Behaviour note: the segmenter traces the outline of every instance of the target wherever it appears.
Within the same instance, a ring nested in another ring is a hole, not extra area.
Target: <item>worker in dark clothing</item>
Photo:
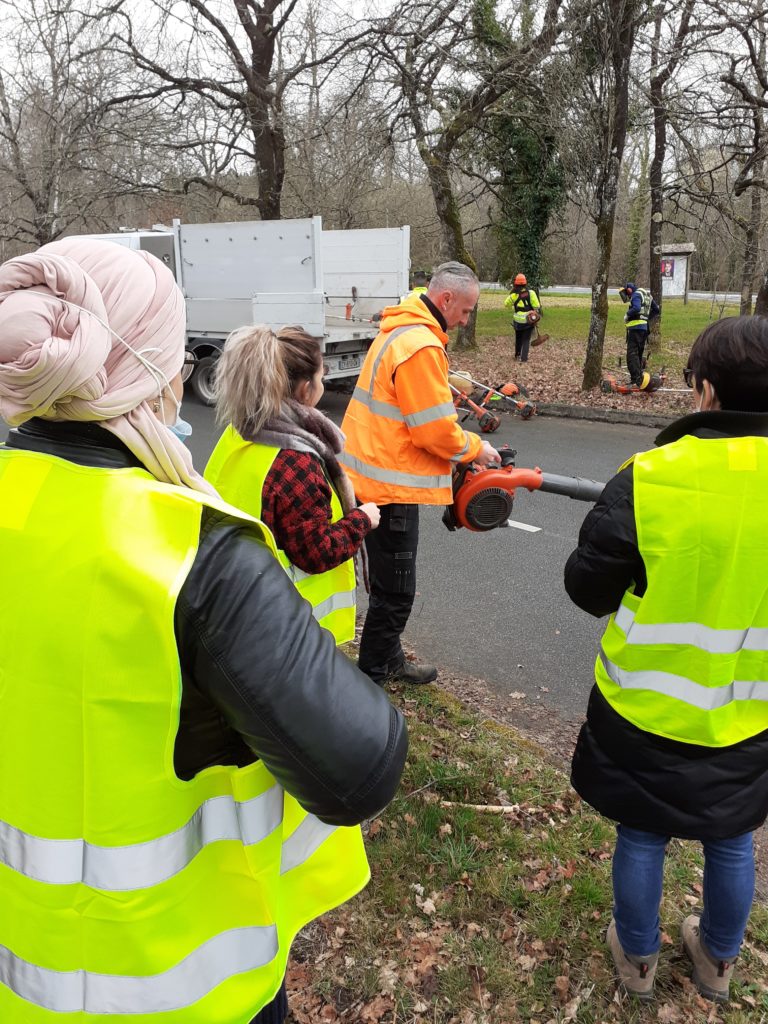
[[[626,329],[626,352],[627,366],[632,384],[641,389],[646,389],[651,381],[651,374],[644,369],[644,354],[648,337],[649,321],[660,314],[660,310],[649,290],[637,287],[633,282],[627,282],[619,293],[623,302],[630,303],[624,317]]]
[[[595,667],[595,684],[573,758],[572,783],[583,799],[618,826],[612,869],[614,906],[606,938],[621,986],[644,1002],[652,999],[661,939],[659,915],[665,854],[671,836],[703,843],[702,911],[681,921],[681,940],[693,967],[692,981],[703,998],[726,1003],[753,901],[755,877],[753,834],[768,816],[768,641],[765,594],[768,559],[764,527],[768,501],[768,318],[745,316],[711,323],[693,344],[684,376],[693,390],[696,412],[668,425],[656,439],[657,448],[635,455],[608,484],[582,526],[578,546],[565,567],[565,586],[574,603],[597,618],[609,614]]]
[[[535,325],[541,317],[542,313],[540,301],[534,289],[528,287],[526,276],[520,272],[514,279],[512,291],[505,301],[505,307],[513,309],[513,325],[515,333],[515,360],[527,363],[530,345]]]

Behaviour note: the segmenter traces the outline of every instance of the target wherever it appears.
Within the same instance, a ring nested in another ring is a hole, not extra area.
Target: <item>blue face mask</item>
[[[191,436],[193,428],[191,424],[187,421],[178,416],[176,421],[173,425],[168,425],[168,429],[183,443]]]

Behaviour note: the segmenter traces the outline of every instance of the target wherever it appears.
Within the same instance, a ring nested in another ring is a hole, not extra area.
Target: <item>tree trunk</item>
[[[650,99],[653,111],[654,135],[654,149],[649,172],[650,203],[651,209],[649,232],[649,256],[648,271],[649,289],[659,307],[660,315],[649,323],[649,353],[658,352],[661,342],[661,325],[663,309],[663,286],[661,272],[664,197],[662,173],[666,150],[666,113],[663,102],[663,86],[658,76],[651,79]]]
[[[762,280],[757,293],[754,314],[761,316],[768,316],[768,267],[763,268]]]
[[[441,233],[441,258],[446,261],[455,259],[476,271],[476,265],[465,245],[459,207],[454,194],[446,161],[431,152],[428,157],[421,151],[425,160]],[[464,351],[476,348],[476,328],[477,310],[475,309],[470,317],[466,326],[459,328],[453,347],[455,351]]]
[[[762,192],[760,187],[751,187],[751,203],[750,218],[745,237],[744,258],[742,270],[741,281],[740,315],[750,315],[752,311],[752,291],[757,265],[759,241],[762,227]],[[765,161],[761,160],[754,165],[753,175],[758,178],[762,177],[762,166]]]
[[[639,259],[643,233],[648,205],[649,167],[649,150],[647,136],[642,141],[642,147],[640,151],[640,164],[639,173],[630,203],[628,226],[626,270],[625,281],[637,281],[641,276]]]
[[[664,91],[666,85],[683,58],[684,41],[690,30],[690,23],[696,0],[686,0],[667,64],[662,67],[659,62],[662,52],[662,29],[665,15],[664,4],[655,7],[654,30],[651,49],[651,71],[649,97],[653,113],[654,135],[654,148],[649,177],[651,204],[651,216],[649,232],[649,289],[659,307],[659,316],[649,323],[649,353],[658,352],[661,342],[662,308],[663,304],[663,283],[661,275],[664,200],[663,181],[662,175],[667,143],[667,114]]]
[[[285,138],[278,112],[274,126],[270,121],[268,106],[252,93],[247,96],[247,105],[250,129],[253,140],[253,149],[258,185],[258,198],[256,204],[262,220],[281,219],[281,200],[285,171]]]
[[[598,386],[602,375],[602,362],[608,310],[607,290],[621,168],[627,133],[629,96],[630,60],[634,43],[634,24],[635,8],[633,3],[624,3],[620,1],[611,4],[614,26],[609,58],[613,69],[613,91],[606,99],[607,106],[613,105],[613,116],[604,122],[603,152],[597,189],[597,262],[592,291],[592,305],[582,384],[583,391]]]
[[[467,325],[459,327],[455,340],[452,345],[453,351],[465,351],[477,348],[476,335],[476,326],[478,310],[476,305],[468,319]]]
[[[598,385],[602,377],[602,368],[604,340],[608,314],[608,274],[611,256],[616,203],[615,199],[610,210],[606,211],[597,224],[597,266],[592,288],[591,314],[582,385],[585,391]]]

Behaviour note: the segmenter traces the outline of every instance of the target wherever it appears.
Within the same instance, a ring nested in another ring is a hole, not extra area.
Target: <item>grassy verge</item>
[[[655,359],[658,365],[666,365],[676,379],[685,364],[691,344],[702,330],[713,320],[738,314],[738,306],[716,304],[699,300],[683,304],[683,299],[666,299],[664,305],[661,348]],[[555,345],[576,345],[582,354],[585,347],[590,315],[590,295],[569,296],[544,294],[541,301],[546,314],[540,328],[550,334]],[[511,315],[503,306],[505,294],[497,292],[485,292],[481,295],[477,333],[480,343],[484,337],[511,335]],[[625,330],[623,318],[626,307],[615,294],[609,297],[609,313],[606,334],[606,355],[611,358],[623,352],[625,344]]]
[[[341,1021],[368,1024],[554,1024],[558,1022],[687,1022],[721,1020],[727,1024],[768,1022],[768,911],[755,907],[731,1002],[719,1011],[698,996],[688,980],[687,962],[678,947],[680,921],[701,898],[701,865],[696,845],[674,842],[668,859],[662,921],[665,933],[655,1004],[647,1010],[617,996],[609,957],[602,941],[610,916],[610,856],[613,828],[579,802],[562,774],[545,761],[541,751],[508,729],[474,715],[444,692],[431,688],[395,696],[410,721],[411,751],[401,794],[368,831],[367,843],[373,876],[370,886],[349,904],[315,924],[298,940],[289,973],[292,1019],[297,1024]],[[473,805],[508,806],[509,813],[484,813]]]
[[[663,333],[671,343],[691,344],[700,331],[710,322],[726,316],[738,315],[738,305],[713,304],[709,301],[692,300],[684,304],[682,299],[665,299],[663,314]],[[541,297],[548,332],[559,337],[586,338],[589,324],[590,296],[549,295],[545,293]],[[511,320],[510,311],[504,308],[505,293],[485,291],[481,294],[478,322],[478,335],[491,335],[508,332]],[[623,316],[627,308],[616,295],[610,295],[608,304],[609,312],[607,330],[607,337],[624,338]]]

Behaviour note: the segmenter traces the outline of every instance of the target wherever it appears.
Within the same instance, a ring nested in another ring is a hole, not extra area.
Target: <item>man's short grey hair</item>
[[[446,290],[465,292],[476,286],[479,287],[479,280],[476,274],[470,267],[457,261],[451,261],[442,264],[434,270],[432,276],[428,291],[431,295]]]

